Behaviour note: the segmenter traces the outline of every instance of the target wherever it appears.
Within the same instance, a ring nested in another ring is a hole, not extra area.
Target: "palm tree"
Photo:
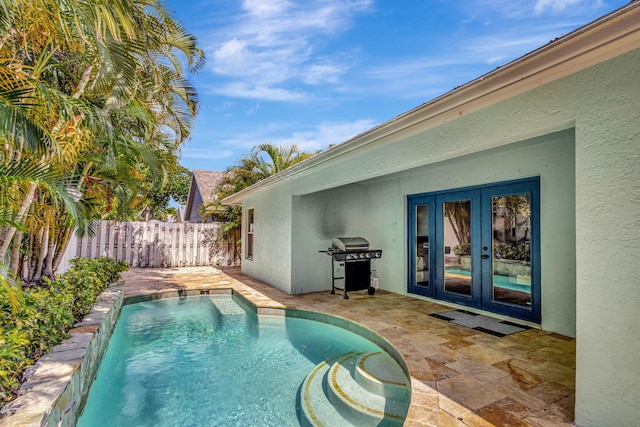
[[[11,244],[15,255],[22,241],[21,233],[26,232],[25,241],[32,242],[35,271],[28,277],[36,277],[41,273],[50,274],[64,248],[72,228],[82,224],[77,203],[92,217],[104,212],[105,205],[116,206],[130,205],[140,198],[141,164],[153,170],[154,185],[158,188],[166,183],[169,168],[174,164],[180,144],[188,137],[198,104],[197,92],[182,75],[182,59],[186,60],[189,71],[197,71],[205,62],[194,38],[177,23],[157,0],[114,2],[107,0],[18,0],[10,3],[0,0],[0,164],[10,167],[25,161],[39,166],[41,171],[56,175],[56,181],[64,180],[65,200],[70,200],[70,193],[76,196],[76,204],[57,203],[62,193],[42,194],[40,181],[26,181],[6,187],[10,202],[3,204],[4,217],[12,220],[0,222],[0,259],[6,258]],[[21,229],[20,224],[31,224],[27,230]]]
[[[237,164],[227,169],[223,178],[214,191],[214,200],[201,206],[200,212],[201,218],[213,218],[224,223],[215,236],[209,236],[210,249],[214,252],[222,249],[222,254],[226,256],[230,263],[234,263],[240,260],[241,222],[242,211],[240,207],[223,205],[221,201],[226,197],[252,185],[287,168],[311,157],[312,153],[301,152],[296,145],[288,146],[278,146],[268,143],[263,143],[254,147],[249,155],[241,158]]]
[[[251,169],[261,180],[284,170],[289,167],[306,159],[312,156],[312,153],[300,152],[297,145],[285,146],[278,146],[268,143],[264,143],[258,145],[253,148],[248,160],[247,164]]]
[[[13,206],[16,195],[20,196],[20,189],[30,189],[34,185],[38,186],[44,193],[64,202],[69,208],[69,212],[76,213],[76,205],[62,185],[66,184],[65,180],[60,180],[57,173],[35,162],[24,159],[8,165],[0,163],[0,199],[0,226],[4,231],[10,226],[18,232],[15,241],[21,241],[23,233],[27,231],[27,227],[16,216],[16,212]],[[8,266],[4,263],[5,259],[0,259],[0,290],[6,292],[12,304],[15,308],[21,299],[21,293],[19,283],[16,279],[17,263],[18,258],[16,254],[20,246],[16,245],[14,249],[14,255],[9,259],[13,262]]]

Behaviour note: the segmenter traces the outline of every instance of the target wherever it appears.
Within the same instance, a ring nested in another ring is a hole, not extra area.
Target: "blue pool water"
[[[298,389],[309,372],[321,361],[349,351],[381,351],[377,345],[347,330],[316,321],[284,317],[257,316],[244,310],[230,296],[204,296],[139,303],[124,306],[95,380],[90,390],[85,408],[77,423],[78,427],[121,426],[299,426]]]
[[[529,293],[531,292],[531,286],[528,284],[518,283],[515,277],[499,275],[495,274],[493,277],[494,286],[506,289],[511,290],[519,291]],[[447,268],[446,273],[468,276],[470,276],[470,272],[466,270],[455,269],[451,269]]]

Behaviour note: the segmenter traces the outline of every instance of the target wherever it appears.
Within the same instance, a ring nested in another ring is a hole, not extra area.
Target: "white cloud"
[[[206,148],[184,148],[181,154],[181,158],[188,158],[204,160],[215,160],[226,159],[234,156],[234,152],[232,150],[215,148],[208,149]]]
[[[247,110],[246,113],[248,116],[252,115],[256,113],[260,110],[260,103],[256,103],[256,104]]]
[[[238,82],[252,82],[253,84],[276,85],[290,79],[291,75],[299,68],[299,64],[309,59],[309,53],[305,53],[303,47],[295,41],[278,46],[272,45],[269,49],[265,49],[255,44],[252,48],[249,41],[233,38],[222,44],[213,54],[213,70],[216,74],[226,76]]]
[[[500,0],[475,0],[459,5],[461,15],[469,18],[461,23],[471,34],[467,37],[447,37],[440,40],[441,45],[431,45],[428,52],[412,53],[411,57],[385,58],[383,62],[360,63],[364,58],[356,55],[356,51],[336,51],[328,58],[322,49],[324,44],[347,30],[359,14],[373,9],[373,0],[244,0],[242,15],[229,19],[230,24],[218,31],[216,47],[209,53],[211,70],[221,79],[213,90],[215,94],[248,99],[283,102],[318,101],[320,96],[312,86],[322,86],[328,98],[336,94],[357,97],[373,94],[405,98],[428,97],[441,94],[443,86],[451,90],[450,82],[459,85],[513,59],[523,55],[576,28],[582,21],[576,16],[587,6],[599,5],[602,0],[526,0],[515,2]],[[533,13],[541,11],[566,11],[560,18],[547,21]],[[470,72],[473,67],[479,67],[480,71]]]
[[[516,1],[494,0],[475,0],[468,2],[460,2],[459,7],[464,9],[466,15],[473,14],[488,20],[493,23],[500,24],[503,18],[510,20],[523,20],[522,24],[526,26],[532,25],[532,18],[548,12],[555,14],[565,13],[571,15],[577,15],[588,9],[600,8],[603,4],[603,0],[522,0]]]
[[[241,58],[247,56],[246,47],[247,43],[243,41],[240,41],[234,38],[228,41],[221,46],[215,53],[214,59],[217,61],[223,61],[231,59],[237,60],[238,56]]]
[[[334,37],[350,28],[355,15],[371,8],[372,0],[309,0],[305,1],[267,0],[244,0],[243,5],[244,14],[219,31],[215,37],[218,41],[207,48],[208,57],[213,59],[210,63],[210,69],[216,74],[233,80],[232,88],[255,86],[263,90],[242,90],[242,97],[267,95],[265,99],[285,101],[297,100],[303,92],[295,92],[297,96],[282,96],[292,92],[281,88],[294,82],[305,84],[336,83],[347,67],[334,58],[329,62],[322,58],[318,59],[314,57],[326,39]]]
[[[529,1],[527,6],[530,16],[504,21],[502,25],[485,27],[468,37],[444,37],[440,44],[434,43],[427,52],[409,57],[394,58],[385,62],[376,63],[359,72],[349,88],[352,93],[393,97],[393,99],[404,98],[420,98],[427,100],[474,79],[491,70],[546,44],[551,40],[576,28],[581,24],[573,17],[547,23],[541,18],[532,19],[533,2]],[[524,13],[525,7],[518,5],[506,5],[501,12],[516,15]],[[483,0],[476,3],[488,6],[497,7],[505,3],[492,0]],[[484,17],[475,14],[476,10],[472,8],[461,13],[474,13],[478,26]]]
[[[474,15],[466,19],[462,20],[462,23],[465,24],[469,24],[476,20],[477,16],[478,15]]]
[[[307,68],[304,73],[304,82],[308,84],[315,85],[323,83],[333,83],[337,82],[344,71],[341,67],[330,64],[314,64]]]
[[[332,122],[320,123],[314,128],[304,131],[294,132],[288,135],[284,135],[279,137],[271,138],[270,142],[279,146],[284,146],[297,145],[301,151],[311,152],[327,148],[331,145],[335,145],[343,142],[371,128],[378,124],[369,119],[362,119],[352,122]]]
[[[259,16],[271,16],[276,15],[285,11],[289,5],[289,2],[285,0],[244,0],[243,5],[243,9],[252,15]]]
[[[504,31],[500,34],[489,34],[469,41],[463,48],[460,57],[469,63],[481,63],[502,65],[507,58],[512,59],[525,54],[538,47],[547,43],[553,36],[547,33],[529,34],[524,30],[516,30],[512,33],[509,31]]]
[[[463,63],[464,59],[456,55],[433,52],[426,56],[414,57],[407,59],[401,59],[382,64],[377,64],[368,68],[360,76],[361,83],[353,82],[359,85],[357,92],[367,96],[373,94],[384,97],[415,99],[416,98],[428,99],[441,94],[443,85],[447,84],[458,71],[458,67]],[[356,92],[352,87],[351,91]]]
[[[303,100],[306,96],[306,92],[291,90],[263,85],[252,85],[249,83],[235,82],[220,86],[213,89],[214,93],[230,97],[253,99],[272,101],[284,101],[293,102]]]
[[[509,61],[526,54],[579,27],[580,23],[571,18],[547,24],[536,22],[530,25],[522,22],[509,26],[505,26],[496,31],[486,33],[466,41],[457,56],[470,64],[481,63],[502,65]]]
[[[294,130],[299,128],[299,124],[286,122],[270,123],[258,128],[249,129],[245,132],[235,134],[221,141],[225,147],[232,147],[238,153],[248,153],[251,148],[261,143],[269,143],[279,146],[287,146],[296,145],[302,151],[313,152],[327,148],[331,145],[339,144],[377,125],[372,119],[362,119],[351,122],[325,122],[314,125],[305,130]]]
[[[222,74],[234,73],[238,70],[242,70],[246,65],[250,53],[247,50],[247,43],[234,38],[222,44],[214,53],[213,58],[216,64],[216,71]]]
[[[478,0],[470,2],[461,2],[459,7],[464,7],[470,13],[472,12],[480,16],[489,17],[493,20],[499,19],[499,16],[514,19],[522,18],[528,16],[531,12],[532,5],[530,0],[507,1],[501,0]]]
[[[585,0],[537,0],[534,9],[536,14],[542,14],[545,10],[550,9],[554,13],[558,13],[562,12],[569,7],[585,2]],[[601,1],[592,1],[597,6],[601,5]]]

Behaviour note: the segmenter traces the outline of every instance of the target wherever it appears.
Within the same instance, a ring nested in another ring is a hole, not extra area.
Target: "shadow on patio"
[[[517,333],[500,338],[436,318],[429,314],[452,310],[447,306],[384,291],[368,296],[366,291],[350,292],[350,299],[346,300],[340,295],[330,295],[329,291],[300,295],[289,295],[234,270],[223,272],[211,266],[167,269],[132,269],[124,274],[126,297],[172,290],[231,288],[253,301],[259,307],[276,308],[285,306],[326,312],[353,320],[379,333],[398,349],[405,359],[412,376],[412,402],[405,426],[534,426],[538,427],[572,425],[575,392],[575,339],[534,329]]]

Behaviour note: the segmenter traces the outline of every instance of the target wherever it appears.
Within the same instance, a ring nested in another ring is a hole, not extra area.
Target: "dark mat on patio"
[[[515,333],[531,329],[530,327],[502,320],[463,310],[455,310],[451,311],[430,314],[431,316],[473,329],[482,332],[499,337],[503,337]]]

